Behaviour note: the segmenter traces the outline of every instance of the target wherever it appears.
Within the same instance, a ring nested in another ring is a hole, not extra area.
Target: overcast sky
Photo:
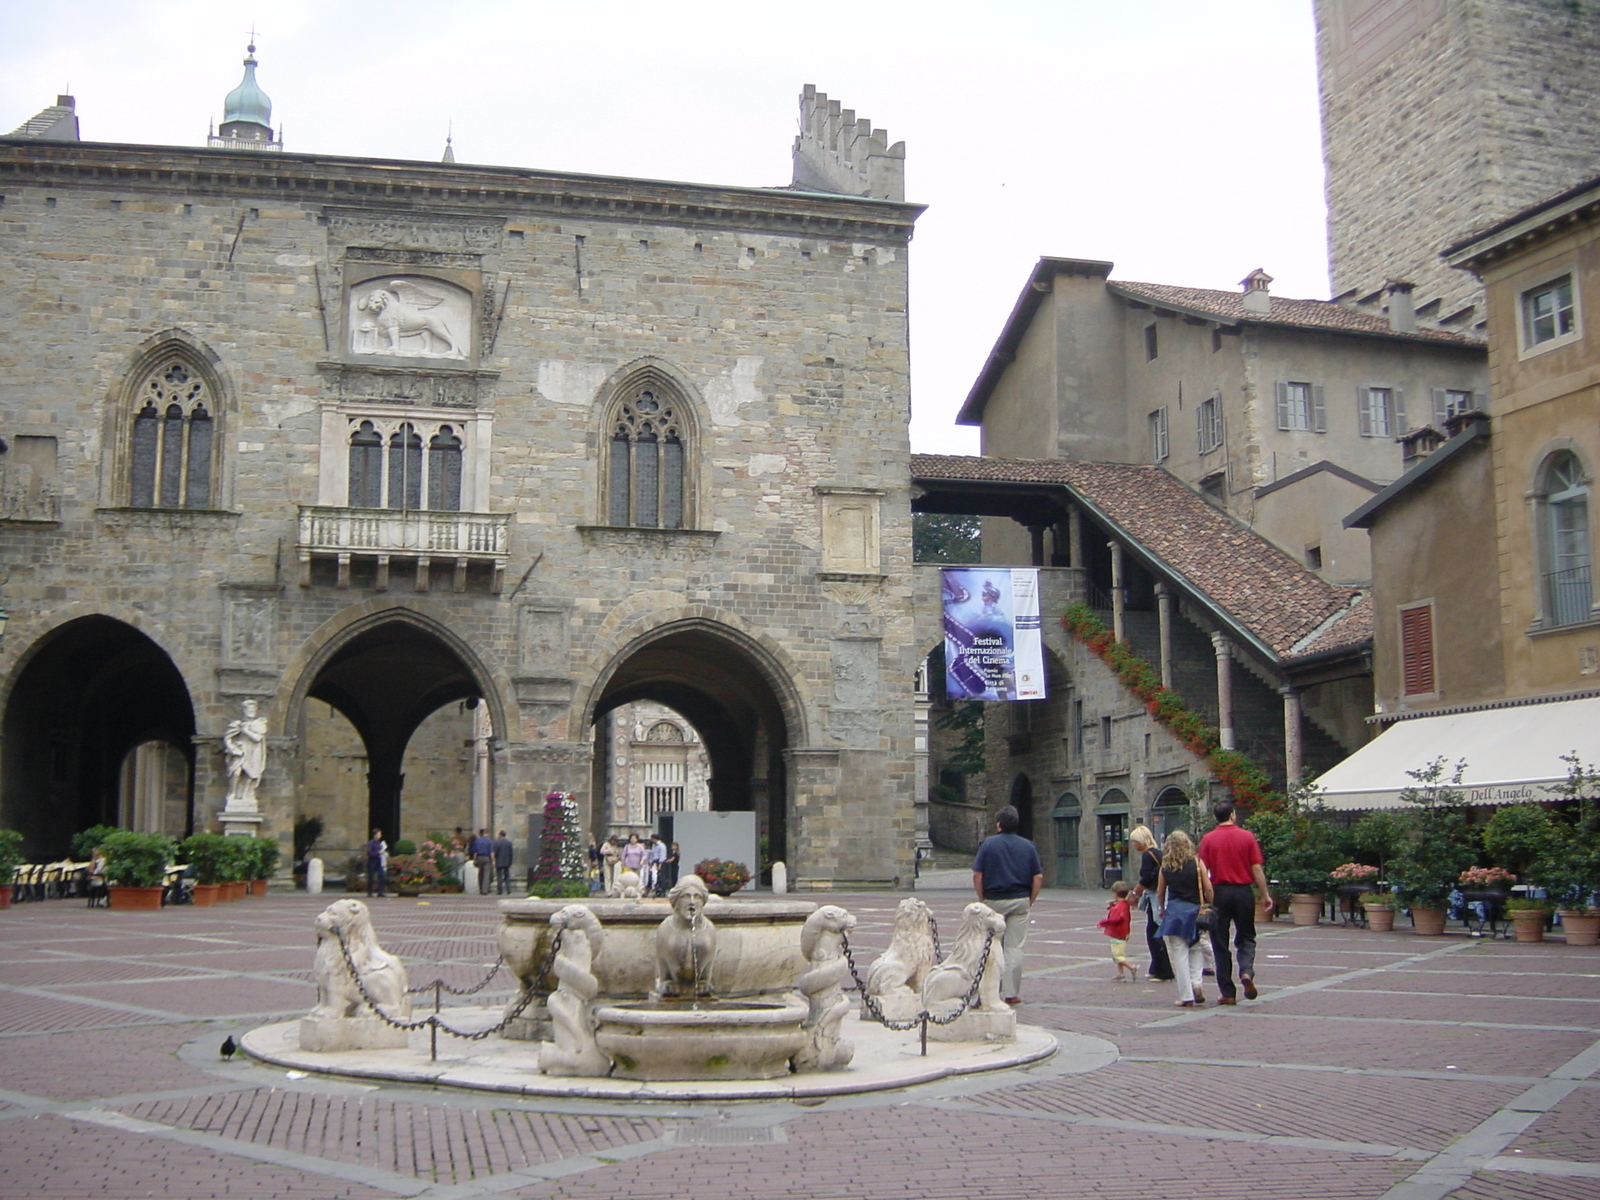
[[[975,454],[978,433],[952,423],[1035,259],[1047,255],[1113,260],[1115,278],[1229,289],[1258,265],[1275,277],[1275,294],[1325,299],[1327,283],[1312,0],[991,0],[984,6],[940,0],[807,0],[803,4],[617,0],[56,0],[8,6],[0,43],[0,129],[11,130],[70,87],[85,139],[198,146],[238,80],[249,29],[256,29],[258,75],[291,152],[438,160],[451,124],[459,161],[746,186],[787,185],[800,86],[812,83],[907,145],[907,198],[927,205],[910,253],[914,450]]]

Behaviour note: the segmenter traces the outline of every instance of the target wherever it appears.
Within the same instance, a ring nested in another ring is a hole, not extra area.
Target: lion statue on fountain
[[[872,964],[866,974],[864,992],[875,999],[888,1020],[904,1020],[916,1014],[921,1008],[920,994],[925,977],[934,964],[931,911],[925,902],[915,896],[901,900],[896,909],[893,930],[888,948]]]
[[[999,992],[999,982],[1003,967],[1003,951],[1000,940],[1005,931],[1005,919],[987,905],[976,901],[965,907],[954,946],[946,958],[928,972],[923,987],[923,1004],[928,1011],[936,1013],[955,1011],[956,1003],[969,995],[974,978],[980,978],[974,1007],[998,1012],[1004,1008]],[[987,960],[983,954],[987,943],[988,949]]]
[[[318,1000],[310,1018],[333,1019],[368,1017],[374,1015],[361,989],[392,1019],[409,1020],[411,1010],[406,969],[400,959],[379,947],[368,907],[360,900],[344,899],[330,904],[314,921],[318,941],[314,972]],[[359,985],[350,972],[351,963],[362,978]],[[349,952],[348,964],[340,938]]]

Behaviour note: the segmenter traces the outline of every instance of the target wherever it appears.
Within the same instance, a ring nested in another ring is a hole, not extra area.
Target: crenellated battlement
[[[794,143],[792,187],[800,190],[904,201],[904,141],[889,145],[887,131],[873,128],[869,119],[857,118],[854,110],[846,109],[808,83],[800,98],[800,132]]]

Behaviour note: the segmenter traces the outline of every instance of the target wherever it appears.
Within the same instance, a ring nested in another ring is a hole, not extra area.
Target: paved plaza
[[[329,898],[282,893],[211,909],[113,912],[65,900],[21,905],[0,916],[0,1198],[373,1197],[784,1198],[1060,1197],[1457,1200],[1593,1200],[1600,1197],[1600,950],[1447,936],[1437,940],[1329,926],[1262,930],[1259,1002],[1176,1011],[1170,983],[1116,984],[1099,931],[1106,894],[1050,890],[1035,908],[1021,1016],[1029,1023],[1110,1040],[1121,1057],[1098,1070],[1071,1074],[1059,1057],[1027,1068],[876,1094],[823,1099],[685,1105],[563,1101],[344,1081],[218,1056],[224,1037],[302,1013],[314,1003],[312,918]],[[461,985],[477,981],[496,956],[493,897],[374,901],[381,941],[409,961],[414,983],[438,974]],[[887,943],[896,894],[829,896],[858,915],[854,945],[863,964]],[[948,939],[969,892],[923,891]],[[510,977],[491,983],[488,1000],[509,998]]]

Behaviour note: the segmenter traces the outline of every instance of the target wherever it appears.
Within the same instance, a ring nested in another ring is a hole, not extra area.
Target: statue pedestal
[[[410,1031],[392,1026],[376,1017],[358,1018],[308,1017],[301,1018],[299,1025],[299,1046],[302,1051],[323,1052],[378,1049],[406,1049]]]
[[[227,836],[256,836],[258,827],[266,818],[258,811],[231,810],[225,809],[218,814],[223,834]]]
[[[988,1042],[1013,1041],[1016,1037],[1017,1015],[1008,1005],[998,1010],[969,1009],[949,1025],[928,1025],[928,1041],[949,1042]]]

